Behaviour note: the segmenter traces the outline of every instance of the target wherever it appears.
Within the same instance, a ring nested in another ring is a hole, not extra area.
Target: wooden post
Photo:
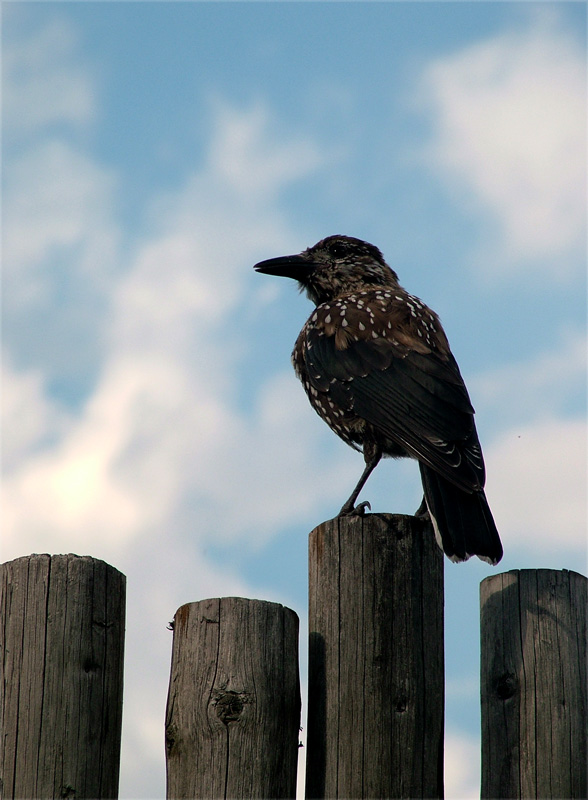
[[[587,630],[588,580],[580,574],[565,570],[527,569],[510,571],[486,578],[481,585],[482,798],[588,798],[587,729]]]
[[[300,694],[298,664],[298,618],[295,612],[276,603],[233,597],[207,600],[183,605],[175,614],[171,673],[166,718],[167,797],[176,800],[183,798],[295,798],[300,716]]]
[[[0,784],[5,798],[116,798],[118,793],[122,700],[125,596],[125,577],[113,567],[97,559],[70,555],[30,555],[0,565],[0,591],[2,670],[0,685],[1,740],[0,745]]]
[[[363,517],[341,517],[325,522],[311,532],[309,540],[309,681],[306,798],[443,798],[444,655],[443,638],[443,556],[428,525],[413,516],[370,514]]]

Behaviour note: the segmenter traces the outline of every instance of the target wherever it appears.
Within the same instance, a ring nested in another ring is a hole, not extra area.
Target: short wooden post
[[[184,798],[295,798],[300,716],[300,694],[298,664],[298,618],[295,612],[276,603],[232,597],[206,600],[187,604],[179,608],[174,618],[173,652],[166,718],[167,797],[173,800]]]
[[[420,519],[405,515],[369,514],[363,517],[335,518],[312,530],[309,541],[309,681],[306,798],[443,798],[444,649],[443,634],[443,555],[435,542],[431,528]]]
[[[3,798],[117,798],[118,790],[122,705],[125,593],[126,577],[102,560],[71,555],[30,555],[0,565],[0,592],[2,671],[0,686],[1,739],[0,744],[0,782]]]
[[[588,798],[587,728],[587,626],[588,580],[580,574],[565,570],[527,569],[510,571],[486,578],[481,584],[482,798]]]

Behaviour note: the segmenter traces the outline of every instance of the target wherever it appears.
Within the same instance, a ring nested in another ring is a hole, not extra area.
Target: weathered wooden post
[[[0,565],[0,647],[2,651],[2,675],[0,679],[0,725],[2,732],[0,743],[0,783],[3,798],[117,798],[118,790],[122,705],[125,593],[126,577],[102,560],[71,555],[30,555]]]
[[[588,580],[580,574],[567,570],[528,569],[511,571],[486,578],[481,585],[482,798],[588,798],[587,629]]]
[[[300,716],[300,695],[298,661],[298,618],[295,612],[277,603],[233,597],[205,600],[181,606],[175,614],[172,662],[166,717],[167,797],[174,800],[182,798],[295,798]]]
[[[309,542],[309,681],[306,798],[441,798],[443,794],[444,651],[443,632],[443,555],[435,542],[431,529],[420,519],[405,515],[369,514],[362,517],[340,517],[324,523],[311,532]]]

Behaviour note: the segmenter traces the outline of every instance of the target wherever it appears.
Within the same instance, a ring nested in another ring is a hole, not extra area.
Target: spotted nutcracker
[[[473,418],[474,412],[463,380],[437,315],[416,297],[406,292],[376,246],[355,238],[335,234],[298,254],[270,259],[254,265],[258,272],[294,278],[316,306],[298,337],[292,355],[293,366],[319,416],[350,446],[363,452],[366,466],[358,483],[339,515],[361,514],[369,503],[354,506],[360,491],[382,456],[413,457],[419,462],[425,499],[418,513],[429,514],[439,544],[452,561],[462,561],[474,555],[495,565],[503,556],[501,542],[484,493],[485,471],[482,453]]]

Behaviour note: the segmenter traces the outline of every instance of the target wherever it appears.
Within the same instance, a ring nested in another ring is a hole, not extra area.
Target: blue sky
[[[75,552],[105,559],[128,575],[128,625],[121,798],[154,798],[164,796],[163,720],[172,640],[166,626],[179,604],[208,597],[240,595],[283,602],[301,615],[302,680],[306,677],[307,532],[336,512],[359,476],[364,461],[334,436],[310,409],[288,363],[293,341],[311,309],[292,283],[255,274],[250,267],[261,259],[300,250],[333,232],[357,236],[379,245],[404,286],[439,312],[472,396],[488,468],[488,494],[506,550],[498,570],[544,567],[586,570],[585,294],[586,290],[586,9],[584,3],[44,3],[3,3],[3,416],[4,422],[3,559],[35,552]],[[493,569],[474,560],[446,567],[447,685],[446,797],[475,797],[478,791],[478,585]],[[417,464],[389,461],[381,464],[362,494],[376,511],[413,513],[421,500]]]

